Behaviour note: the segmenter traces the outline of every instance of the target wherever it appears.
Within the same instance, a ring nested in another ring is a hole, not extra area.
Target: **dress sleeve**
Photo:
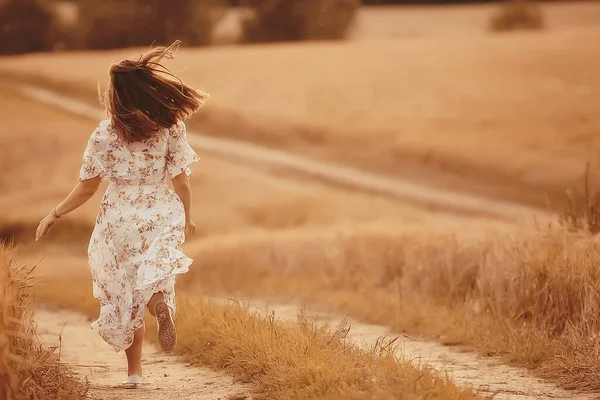
[[[184,122],[180,121],[169,130],[167,162],[167,168],[170,178],[172,179],[185,172],[187,176],[191,175],[190,165],[195,162],[199,162],[199,158],[187,141],[186,132],[186,127]]]
[[[94,177],[99,176],[104,179],[106,172],[106,164],[107,158],[105,134],[103,134],[104,126],[101,122],[96,129],[92,132],[83,155],[83,159],[79,175],[79,181],[95,178]]]

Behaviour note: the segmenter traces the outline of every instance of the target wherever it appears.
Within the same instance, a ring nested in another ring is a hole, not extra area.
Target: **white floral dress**
[[[185,237],[184,233],[185,219],[183,204],[177,195],[168,187],[165,179],[167,174],[172,178],[182,173],[190,174],[189,166],[199,158],[187,142],[185,124],[181,122],[143,142],[125,143],[115,133],[109,120],[102,120],[91,135],[83,159],[80,175],[80,181],[99,176],[110,181],[109,186],[103,198],[89,246],[88,253],[93,282],[93,295],[101,302],[100,317],[92,324],[92,328],[117,351],[127,349],[132,344],[134,331],[141,327],[144,321],[146,304],[154,293],[163,292],[167,303],[175,314],[174,288],[176,275],[187,272],[192,260],[181,252]]]

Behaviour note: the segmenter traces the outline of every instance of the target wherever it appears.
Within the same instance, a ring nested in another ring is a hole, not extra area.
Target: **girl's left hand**
[[[36,237],[35,239],[36,243],[40,239],[51,229],[54,224],[58,219],[53,214],[53,213],[48,214],[45,218],[41,220],[36,231]]]

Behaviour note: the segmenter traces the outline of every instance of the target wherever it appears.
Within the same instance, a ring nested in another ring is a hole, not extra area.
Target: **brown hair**
[[[129,142],[144,140],[159,132],[161,128],[169,128],[179,121],[189,117],[201,107],[209,94],[198,91],[186,85],[159,62],[164,59],[173,59],[175,51],[181,42],[176,40],[171,46],[153,48],[141,55],[137,61],[127,59],[111,66],[109,72],[110,79],[108,88],[100,95],[100,99],[111,119],[112,125],[119,137]]]

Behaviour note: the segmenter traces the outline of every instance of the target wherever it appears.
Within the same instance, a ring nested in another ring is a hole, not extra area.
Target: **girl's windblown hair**
[[[111,119],[112,125],[120,137],[128,142],[143,140],[148,138],[159,132],[161,128],[169,128],[179,121],[189,117],[197,111],[204,103],[208,94],[196,90],[186,85],[161,64],[162,59],[172,59],[180,41],[176,41],[170,47],[156,47],[141,55],[137,61],[125,60],[111,66],[109,72],[110,78],[108,88],[100,96],[101,101]]]

